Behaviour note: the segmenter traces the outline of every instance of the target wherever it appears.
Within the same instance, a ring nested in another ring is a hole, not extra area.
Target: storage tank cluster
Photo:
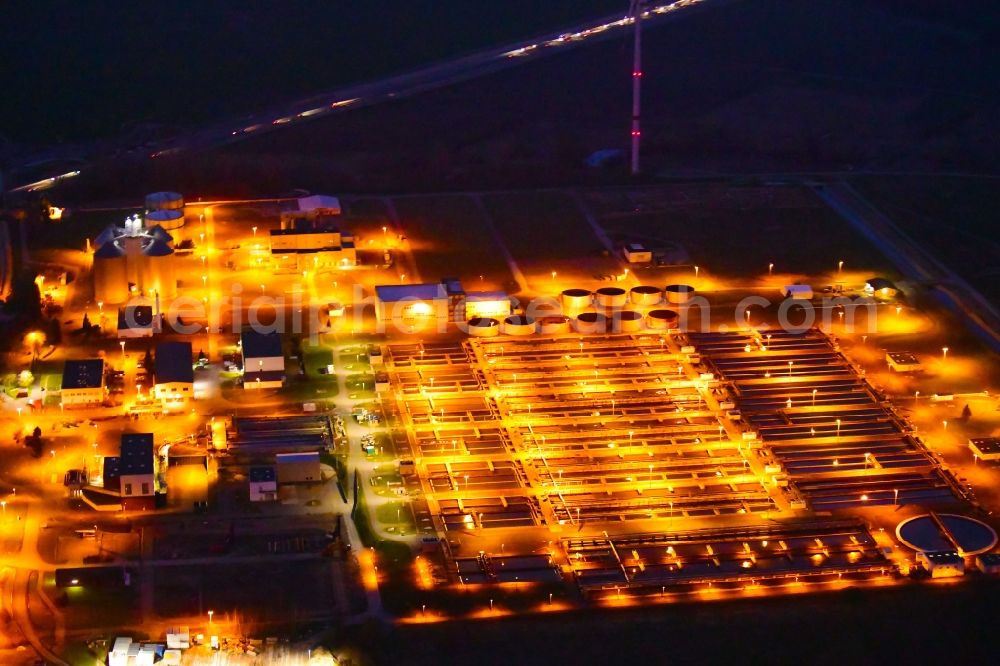
[[[582,288],[570,288],[561,292],[559,299],[564,314],[541,316],[536,319],[525,315],[510,315],[501,322],[495,319],[481,318],[468,321],[470,335],[480,337],[497,335],[526,336],[534,334],[559,335],[574,331],[578,333],[632,333],[648,329],[662,331],[678,328],[680,321],[679,309],[652,309],[643,314],[644,309],[664,304],[683,306],[693,298],[696,289],[687,284],[672,284],[663,289],[649,285],[640,285],[627,290],[615,286],[602,287],[592,292]]]
[[[150,295],[156,294],[164,298],[173,298],[176,294],[176,257],[172,247],[173,237],[160,226],[145,227],[140,216],[136,215],[126,219],[124,225],[110,225],[96,237],[93,270],[95,300],[109,304],[122,303],[130,299],[130,284],[139,293]]]
[[[145,202],[146,213],[145,218],[145,225],[148,229],[158,225],[167,231],[174,231],[183,227],[185,222],[184,213],[184,200],[181,194],[174,192],[157,192],[146,195]]]

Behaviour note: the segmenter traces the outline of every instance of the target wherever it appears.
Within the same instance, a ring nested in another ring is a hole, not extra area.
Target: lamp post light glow
[[[898,489],[893,489],[894,497],[894,508],[898,506]]]
[[[792,367],[794,362],[790,360],[788,362],[789,373],[788,373],[790,378],[792,375]]]
[[[947,358],[947,354],[949,350],[949,347],[945,346],[946,347],[942,347],[942,360],[946,360]]]
[[[253,237],[256,237],[258,228],[257,226],[253,226],[252,229]]]
[[[768,268],[768,273],[769,275],[773,275],[773,273],[774,263],[769,263]]]
[[[815,406],[816,398],[818,389],[813,388],[812,393],[812,406]]]
[[[842,422],[841,419],[837,419],[836,422],[837,429],[836,430],[836,435],[838,439],[840,437],[841,425]]]
[[[844,262],[843,260],[842,260],[838,262],[838,273],[842,273]]]
[[[209,626],[211,626],[214,613],[214,610],[210,610],[206,613],[208,614],[209,622]]]
[[[699,274],[699,266],[695,265],[694,267],[695,277],[697,278]]]

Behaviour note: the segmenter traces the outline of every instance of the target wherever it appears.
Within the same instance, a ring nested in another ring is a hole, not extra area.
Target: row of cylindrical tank
[[[502,334],[514,336],[543,335],[558,335],[572,332],[583,333],[620,333],[637,332],[648,329],[659,330],[677,329],[680,318],[678,311],[663,309],[656,309],[644,314],[634,310],[619,310],[610,316],[595,312],[585,312],[573,317],[562,315],[550,315],[537,318],[521,315],[511,315],[502,320],[494,318],[475,318],[467,322],[469,335],[476,337],[490,337]]]
[[[155,192],[146,196],[145,201],[146,212],[145,216],[145,225],[147,229],[157,225],[161,226],[164,230],[171,231],[181,228],[184,224],[184,200],[181,194],[174,192]]]
[[[593,305],[601,308],[612,309],[622,308],[630,304],[638,306],[654,306],[664,301],[673,305],[683,305],[693,298],[695,289],[689,285],[681,284],[673,284],[661,289],[655,286],[645,285],[635,286],[628,291],[619,287],[602,287],[592,292],[586,289],[574,288],[564,290],[560,295],[560,303],[564,311],[578,311],[586,309]]]

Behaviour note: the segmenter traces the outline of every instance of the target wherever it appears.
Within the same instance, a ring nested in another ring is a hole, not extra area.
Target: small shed
[[[1000,460],[1000,438],[996,437],[986,437],[982,438],[973,438],[969,440],[969,448],[977,458],[986,461],[996,461]]]
[[[903,373],[916,372],[922,369],[920,361],[913,353],[907,352],[886,352],[886,360],[890,370]]]
[[[977,556],[975,562],[978,569],[984,573],[993,575],[1000,574],[1000,554],[996,553],[985,553]]]
[[[896,297],[899,291],[895,284],[891,281],[885,278],[879,277],[874,277],[866,280],[864,290],[866,295],[885,300],[890,300]]]
[[[624,246],[623,251],[623,255],[628,263],[650,263],[652,260],[652,252],[640,243],[631,243]]]
[[[782,296],[786,298],[790,298],[798,300],[811,300],[814,295],[814,291],[810,285],[800,284],[784,285],[781,290]]]

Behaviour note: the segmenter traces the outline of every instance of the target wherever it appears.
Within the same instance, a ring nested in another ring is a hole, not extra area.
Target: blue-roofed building
[[[192,345],[188,342],[170,341],[157,344],[155,349],[154,368],[155,383],[154,394],[166,410],[183,408],[194,396],[194,379]]]
[[[375,287],[376,299],[376,315],[379,322],[391,322],[410,324],[448,318],[450,299],[448,291],[444,283],[430,283],[426,284],[381,285]]]
[[[121,435],[121,444],[119,460],[119,476],[123,510],[145,510],[155,508],[156,472],[156,464],[153,437],[153,433],[126,433]]]
[[[285,360],[281,335],[276,332],[260,332],[249,328],[242,331],[240,342],[244,365],[243,385],[245,389],[256,389],[279,388],[283,385],[285,377]]]
[[[61,388],[61,398],[63,406],[67,408],[100,404],[105,397],[104,371],[105,367],[103,359],[88,359],[84,360],[65,360]]]

